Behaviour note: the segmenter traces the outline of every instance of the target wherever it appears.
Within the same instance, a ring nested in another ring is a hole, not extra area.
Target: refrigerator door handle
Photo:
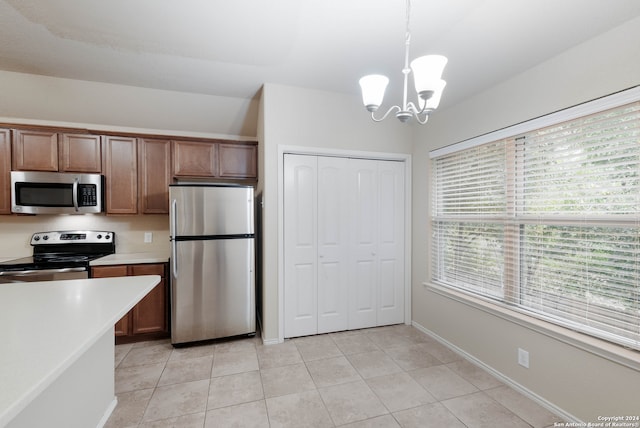
[[[171,207],[171,211],[170,215],[172,219],[170,226],[171,242],[171,256],[173,267],[173,275],[176,279],[178,277],[177,250],[177,242],[176,238],[177,224],[177,200],[173,199]]]

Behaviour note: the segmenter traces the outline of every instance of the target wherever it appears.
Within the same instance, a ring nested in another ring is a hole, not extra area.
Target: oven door
[[[5,283],[17,283],[26,282],[47,281],[58,280],[81,279],[88,279],[88,269],[85,267],[75,267],[73,268],[46,269],[15,271],[0,271],[0,284]]]

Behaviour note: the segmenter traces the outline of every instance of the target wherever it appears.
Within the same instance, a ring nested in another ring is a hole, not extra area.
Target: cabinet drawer
[[[127,265],[116,265],[114,266],[100,266],[92,268],[92,278],[101,278],[114,277],[127,276]]]
[[[160,264],[141,264],[139,265],[131,265],[132,274],[137,276],[140,275],[159,275],[164,278],[164,265]]]

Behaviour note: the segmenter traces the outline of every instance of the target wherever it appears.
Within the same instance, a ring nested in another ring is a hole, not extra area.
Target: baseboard
[[[267,339],[263,338],[262,340],[264,345],[274,345],[280,343],[278,339],[277,338],[273,339]]]
[[[99,428],[101,428],[105,426],[109,418],[115,409],[117,405],[118,402],[117,397],[114,396],[114,398],[105,411],[105,413],[99,422],[97,426]]]
[[[426,328],[415,321],[412,321],[412,325],[418,330],[431,337],[454,352],[458,354],[468,361],[482,368],[507,385],[551,412],[557,415],[567,422],[573,422],[577,424],[584,423],[577,418],[521,385],[485,363]]]

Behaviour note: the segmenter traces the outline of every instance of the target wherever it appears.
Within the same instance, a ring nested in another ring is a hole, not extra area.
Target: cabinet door
[[[127,276],[128,274],[127,265],[113,265],[111,266],[96,266],[91,268],[91,278],[103,278],[118,277]]]
[[[91,268],[91,278],[103,278],[127,276],[128,274],[128,270],[126,265],[116,265],[112,266],[97,266]],[[115,336],[126,336],[130,334],[131,328],[131,312],[129,312],[116,323],[114,327],[114,332]]]
[[[95,135],[71,134],[62,134],[60,140],[60,147],[59,166],[60,171],[69,172],[92,173],[100,173],[102,168],[101,161],[101,136]]]
[[[41,171],[58,171],[58,134],[54,132],[19,130],[14,130],[13,134],[12,157],[14,170]]]
[[[219,177],[224,178],[251,179],[257,179],[257,147],[253,145],[227,144],[222,143],[218,145],[219,163]]]
[[[161,332],[167,331],[167,310],[165,275],[165,268],[164,264],[142,264],[140,265],[131,265],[130,270],[131,274],[135,276],[142,275],[160,275],[162,278],[159,284],[144,297],[132,310],[132,334],[139,334]]]
[[[8,129],[0,129],[0,214],[11,214],[11,180],[10,176],[11,166],[11,155],[10,132]]]
[[[174,176],[199,177],[215,177],[219,174],[217,168],[218,162],[217,144],[209,142],[173,141],[172,144],[174,171]]]
[[[318,333],[317,286],[318,269],[317,264],[318,255],[317,250],[317,156],[286,155],[284,162],[284,253],[285,260],[284,275],[284,289],[285,337],[294,337]]]
[[[137,188],[137,142],[135,138],[107,136],[104,137],[103,158],[104,163],[103,168],[105,179],[105,188],[106,212],[109,214],[133,214],[137,213],[137,199],[138,195]]]
[[[167,140],[141,139],[138,141],[139,159],[139,177],[138,181],[139,191],[140,212],[143,214],[167,214],[169,211],[169,206],[168,187],[171,182],[171,142]]]

